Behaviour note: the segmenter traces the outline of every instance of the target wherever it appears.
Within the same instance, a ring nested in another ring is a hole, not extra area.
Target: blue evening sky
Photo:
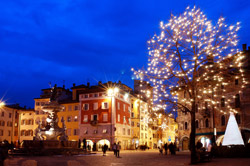
[[[30,107],[34,107],[34,102],[33,98],[39,97],[41,89],[49,87],[49,82],[62,86],[64,81],[67,88],[71,88],[73,83],[80,84],[85,84],[89,82],[93,85],[100,81],[104,82],[109,81],[116,81],[120,80],[131,87],[133,86],[131,67],[137,68],[141,68],[147,64],[147,41],[152,36],[159,31],[159,22],[168,20],[171,12],[176,15],[182,13],[187,6],[193,7],[195,5],[201,8],[207,16],[209,20],[216,21],[221,15],[225,17],[228,24],[233,24],[240,21],[242,27],[239,33],[240,38],[239,49],[243,43],[250,45],[250,0],[135,0],[128,0],[124,1],[114,0],[1,0],[0,4],[0,98],[4,98],[8,104],[20,103],[22,106],[26,105]]]

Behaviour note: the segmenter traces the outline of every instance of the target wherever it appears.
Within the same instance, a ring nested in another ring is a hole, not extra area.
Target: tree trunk
[[[191,158],[191,164],[193,164],[197,163],[196,151],[195,144],[195,129],[196,131],[195,126],[195,106],[196,108],[195,102],[192,102],[192,109],[190,113],[191,115],[191,129],[190,138],[190,142]]]

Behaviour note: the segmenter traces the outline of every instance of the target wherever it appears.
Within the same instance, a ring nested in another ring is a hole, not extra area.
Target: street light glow
[[[5,104],[3,101],[0,101],[0,107],[3,107]]]

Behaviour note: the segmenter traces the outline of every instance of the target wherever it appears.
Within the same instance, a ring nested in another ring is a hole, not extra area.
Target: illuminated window
[[[77,122],[78,120],[78,116],[75,116],[74,118],[74,122]]]
[[[127,117],[123,116],[123,123],[126,123],[126,118]]]
[[[107,133],[107,129],[103,129],[103,132],[101,133]]]
[[[102,109],[108,109],[109,108],[108,103],[109,102],[102,102]]]
[[[118,118],[117,121],[120,122],[120,114],[118,114]]]
[[[84,115],[84,119],[83,120],[84,122],[88,122],[88,115]]]
[[[67,118],[67,122],[71,122],[71,116],[68,116]]]
[[[93,110],[97,110],[98,108],[98,103],[93,103]]]
[[[123,104],[123,110],[125,113],[125,108],[126,108],[125,104]]]
[[[130,129],[127,130],[127,135],[130,135]]]
[[[117,105],[119,111],[120,109],[120,102],[117,102]]]

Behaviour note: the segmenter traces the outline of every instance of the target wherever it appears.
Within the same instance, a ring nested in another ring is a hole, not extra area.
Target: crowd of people
[[[168,150],[171,155],[175,155],[176,153],[176,148],[177,150],[176,143],[172,143],[172,141],[170,144],[166,143],[162,146],[158,147],[160,154],[164,155],[163,154],[163,148],[165,152],[165,156],[166,155],[168,154]]]

